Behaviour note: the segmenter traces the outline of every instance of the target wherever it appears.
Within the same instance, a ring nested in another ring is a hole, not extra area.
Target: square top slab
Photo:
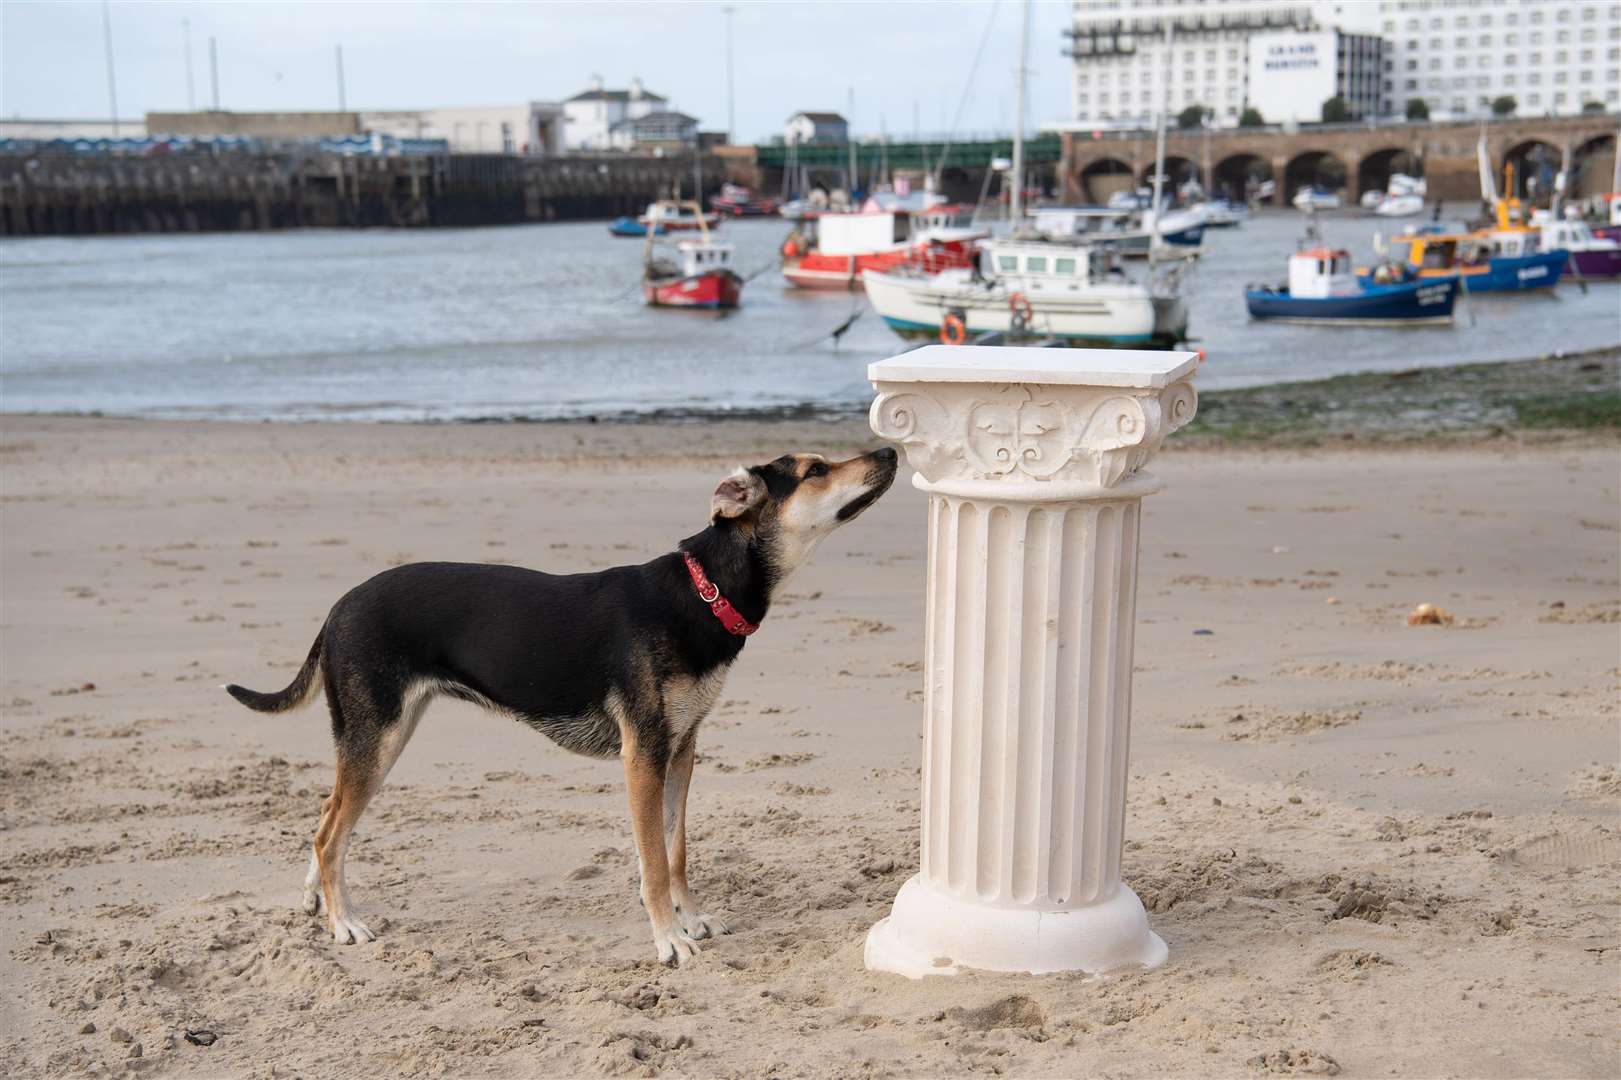
[[[940,344],[920,348],[868,365],[868,379],[873,382],[1025,383],[1159,389],[1183,379],[1198,367],[1198,355],[1191,352],[1019,347],[1015,346],[953,346]]]

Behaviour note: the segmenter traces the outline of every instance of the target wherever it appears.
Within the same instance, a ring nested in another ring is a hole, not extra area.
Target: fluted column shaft
[[[1140,501],[1107,499],[1056,504],[1007,503],[937,494],[931,498],[927,613],[922,875],[931,885],[958,897],[994,905],[1059,910],[1105,899],[1118,883],[1123,829]]]

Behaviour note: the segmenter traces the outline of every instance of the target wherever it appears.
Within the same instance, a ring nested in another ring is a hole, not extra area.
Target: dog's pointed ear
[[[766,488],[763,481],[757,474],[740,468],[720,482],[712,497],[711,506],[711,519],[740,517],[760,504],[766,495]]]

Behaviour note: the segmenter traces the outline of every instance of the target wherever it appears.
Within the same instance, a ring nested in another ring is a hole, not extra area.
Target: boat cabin
[[[1357,294],[1361,291],[1347,250],[1318,247],[1298,251],[1289,258],[1288,294],[1297,298],[1322,298]]]
[[[733,245],[712,243],[707,241],[682,241],[676,245],[681,257],[681,273],[683,277],[692,277],[715,271],[730,269],[734,250]]]
[[[1036,241],[993,241],[982,246],[981,269],[986,278],[1019,279],[1024,286],[1048,287],[1079,286],[1106,279],[1109,275],[1121,273],[1110,250],[1078,245],[1058,245]]]
[[[1469,234],[1446,234],[1425,229],[1409,231],[1392,239],[1390,243],[1390,260],[1416,268],[1422,275],[1443,275],[1453,273],[1485,272],[1489,265],[1492,246],[1480,236]]]
[[[1541,229],[1544,247],[1550,250],[1563,249],[1575,252],[1580,251],[1603,250],[1616,246],[1616,242],[1603,240],[1595,236],[1585,222],[1578,220],[1567,220],[1559,221],[1549,220]]]

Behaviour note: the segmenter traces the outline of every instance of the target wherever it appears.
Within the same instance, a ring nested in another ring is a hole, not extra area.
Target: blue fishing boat
[[[1348,251],[1318,246],[1298,251],[1289,260],[1289,283],[1276,287],[1247,286],[1244,294],[1251,318],[1333,325],[1419,325],[1451,323],[1460,285],[1457,276],[1421,278],[1406,273],[1402,268],[1381,267],[1377,277],[1361,278],[1354,272]]]
[[[1468,234],[1447,233],[1432,226],[1412,229],[1390,240],[1391,259],[1414,272],[1420,281],[1459,277],[1469,293],[1531,290],[1555,287],[1570,260],[1566,249],[1543,250],[1536,231],[1514,225]]]
[[[636,218],[628,216],[621,216],[613,221],[609,227],[610,234],[619,237],[646,237],[650,227]],[[655,223],[652,227],[654,235],[661,236],[665,234],[667,228],[661,223]]]

